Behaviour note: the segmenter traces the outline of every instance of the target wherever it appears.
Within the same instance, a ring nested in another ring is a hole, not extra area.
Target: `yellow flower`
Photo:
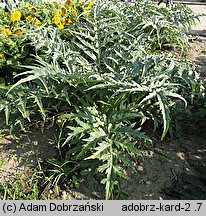
[[[7,35],[11,35],[12,33],[10,29],[8,28],[10,27],[5,27],[4,29]]]
[[[72,1],[70,0],[66,0],[65,4],[69,6],[70,7],[72,7]]]
[[[40,24],[40,20],[36,17],[34,19],[34,23],[35,25],[39,25]]]
[[[20,11],[16,11],[12,13],[11,16],[11,21],[19,21],[21,18],[21,12]]]
[[[66,4],[68,6],[68,10],[71,15],[72,11],[72,1],[71,0],[67,0],[65,3],[65,6]]]
[[[61,10],[61,15],[63,18],[66,14],[67,13],[66,8],[62,7]]]
[[[33,7],[31,10],[32,10],[32,13],[36,13],[37,9]]]
[[[74,19],[70,17],[68,19],[68,23],[71,24],[73,24],[74,23]]]
[[[59,11],[57,11],[52,19],[53,23],[57,25],[61,23],[61,21],[59,15]]]
[[[22,29],[21,28],[17,28],[14,30],[14,34],[20,36],[18,35],[22,35]]]
[[[65,25],[66,23],[66,17],[65,15],[62,19],[62,24]]]
[[[5,57],[4,53],[0,53],[0,59],[4,59]]]
[[[72,7],[69,6],[68,9],[68,10],[71,15],[72,11]]]
[[[58,28],[62,30],[63,28],[64,30],[64,26],[61,22],[58,26]]]
[[[91,0],[88,5],[89,6],[87,6],[84,8],[84,12],[87,13],[89,9],[90,10],[91,9],[93,5],[93,1]]]
[[[33,17],[32,16],[28,16],[27,18],[26,16],[26,20],[32,20]]]
[[[87,6],[89,10],[93,5],[93,1],[91,0],[88,5],[89,6]]]

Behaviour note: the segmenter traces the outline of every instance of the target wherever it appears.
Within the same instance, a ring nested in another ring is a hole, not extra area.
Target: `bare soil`
[[[161,142],[157,141],[143,152],[142,158],[138,159],[135,164],[137,168],[135,172],[128,170],[129,181],[122,181],[122,190],[127,191],[129,199],[206,199],[206,136],[205,119],[199,120],[192,116],[193,111],[191,106],[187,111],[190,117],[185,123],[184,135],[179,139],[167,139]],[[27,185],[27,181],[33,174],[39,162],[43,162],[45,158],[56,154],[55,150],[56,136],[57,132],[53,129],[46,130],[44,135],[37,131],[25,134],[23,133],[18,135],[18,138],[7,135],[3,129],[0,129],[0,184],[14,184],[17,180],[21,179],[22,185],[22,190],[28,190]],[[204,33],[206,29],[206,17],[202,17],[200,23],[192,28],[197,33],[195,37],[192,31],[193,37],[191,40],[191,48],[188,55],[190,60],[195,63],[198,71],[202,79],[206,79],[206,37],[199,36],[198,33]],[[54,199],[103,199],[103,194],[100,186],[94,193],[83,185],[78,190],[67,187],[63,190],[57,191],[47,188],[42,191],[42,196]],[[206,13],[206,6],[197,5],[189,5],[196,13]],[[4,195],[0,194],[0,200]]]
[[[192,26],[190,31],[189,32],[194,35],[197,35],[206,36],[206,5],[188,5],[192,10],[194,12],[202,16],[199,17],[199,22],[195,23],[197,24]]]
[[[39,162],[43,162],[46,157],[55,155],[54,137],[51,135],[55,132],[52,130],[45,131],[44,135],[39,131],[28,132],[27,134],[23,133],[18,134],[18,138],[10,135],[9,136],[7,131],[2,130],[1,133],[2,136],[0,140],[0,184],[6,183],[4,182],[10,183],[14,182],[19,179],[23,181],[27,179],[33,172],[37,166]]]

